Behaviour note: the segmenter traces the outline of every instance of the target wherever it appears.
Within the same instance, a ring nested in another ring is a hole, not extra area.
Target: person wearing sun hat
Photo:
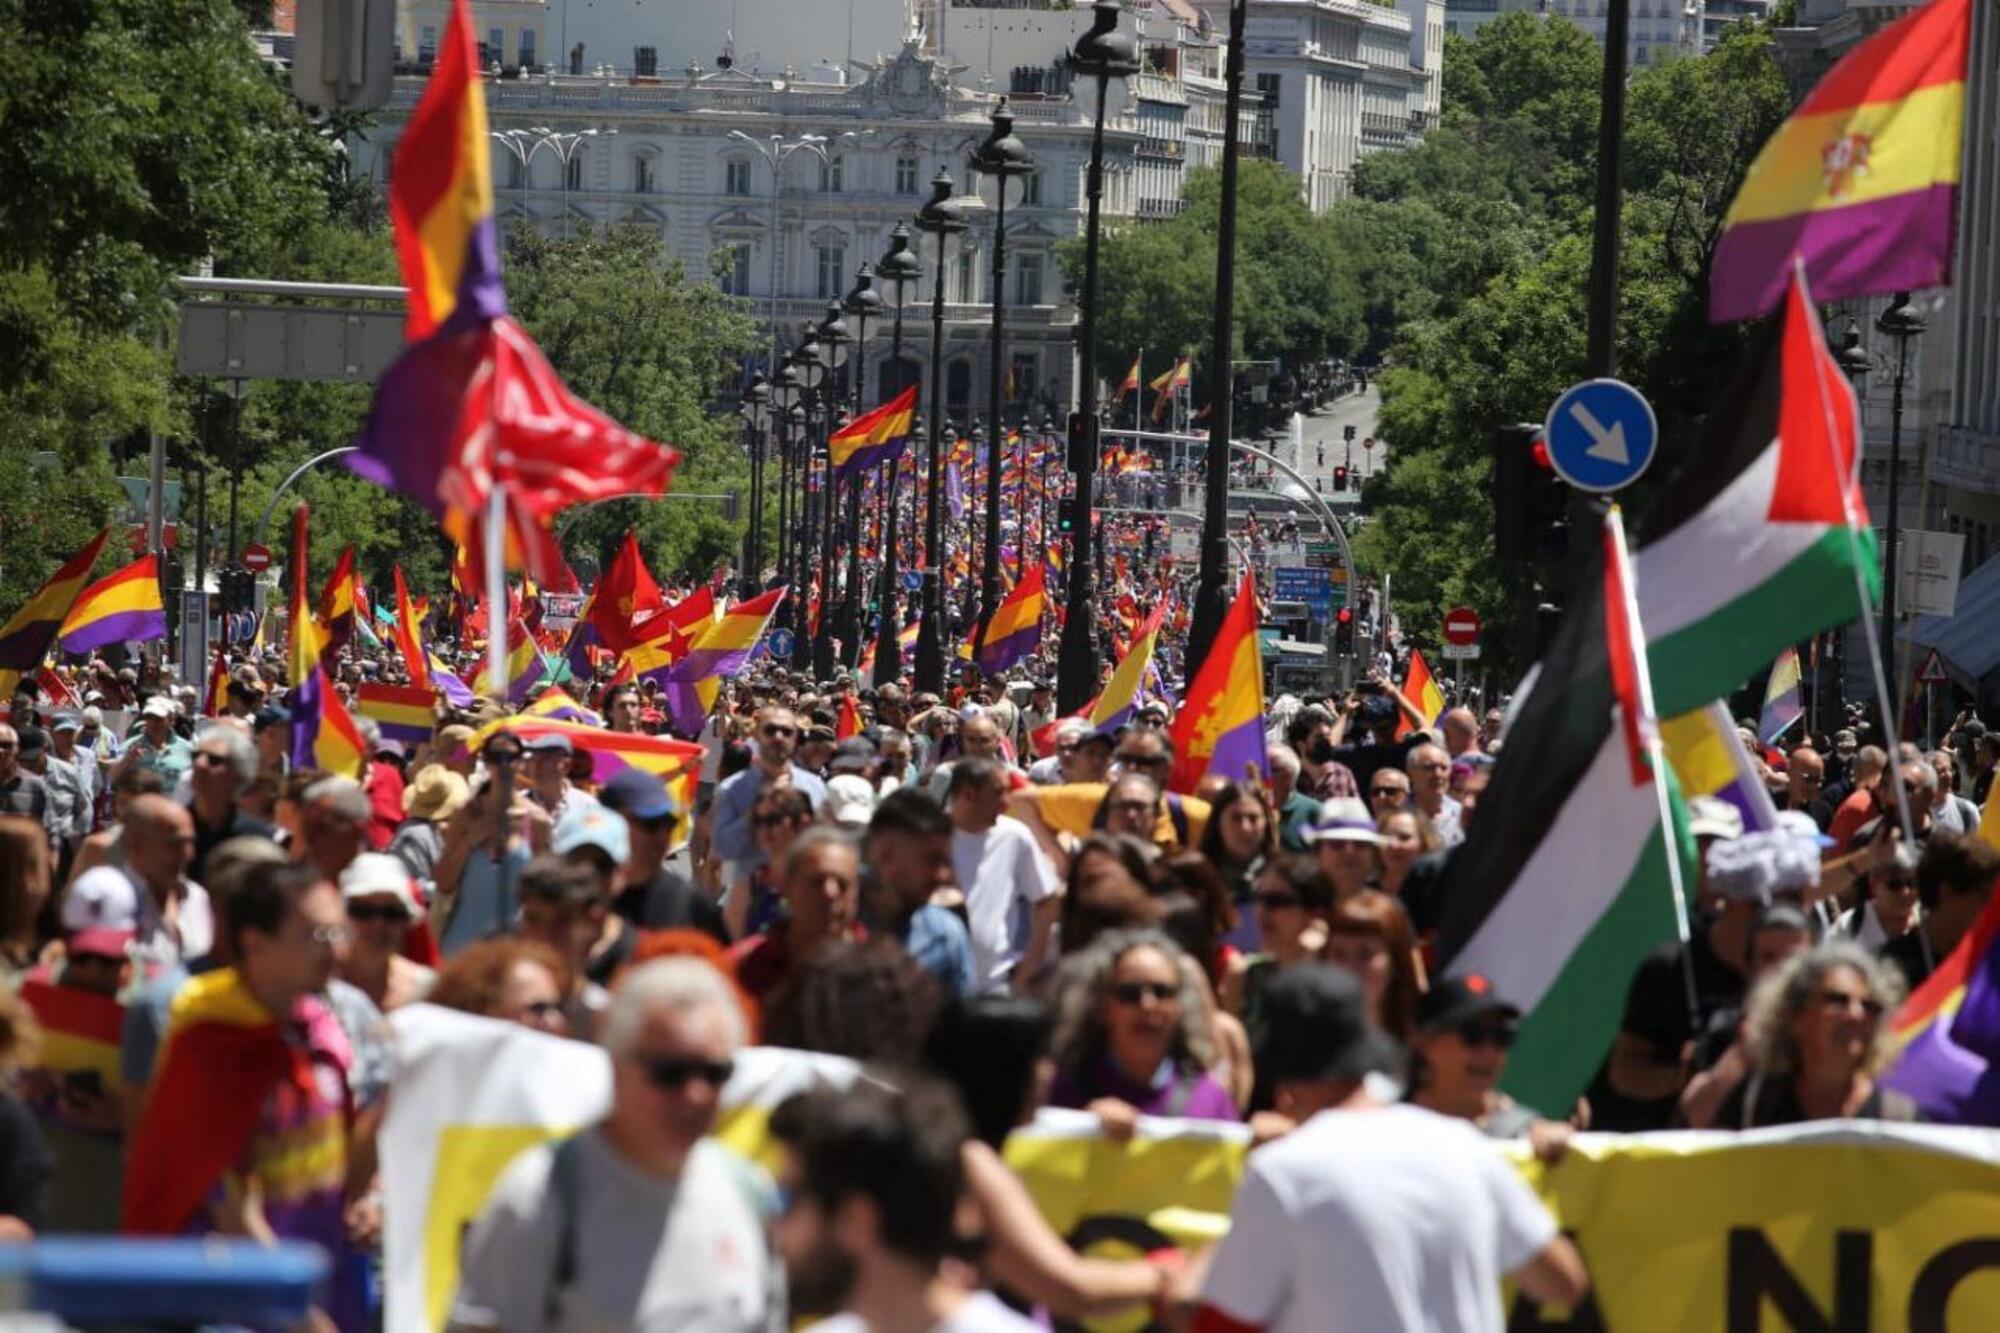
[[[1319,818],[1305,830],[1305,841],[1312,847],[1321,868],[1333,884],[1335,904],[1373,883],[1381,871],[1380,849],[1384,841],[1365,803],[1357,797],[1344,797],[1323,801]]]
[[[414,877],[427,883],[433,878],[437,862],[443,851],[444,823],[470,800],[470,785],[464,777],[440,764],[431,764],[418,771],[403,793],[402,804],[405,816],[384,851],[400,860]]]
[[[403,956],[404,943],[412,926],[423,915],[412,876],[400,858],[383,853],[364,852],[356,857],[342,872],[338,881],[351,929],[350,948],[340,964],[340,978],[361,989],[383,1013],[423,999],[435,978],[435,971]]]

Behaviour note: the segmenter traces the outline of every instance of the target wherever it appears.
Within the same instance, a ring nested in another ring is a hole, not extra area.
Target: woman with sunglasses
[[[349,950],[338,971],[342,979],[362,990],[383,1013],[424,999],[435,981],[436,972],[401,955],[406,937],[418,913],[413,881],[401,859],[386,853],[359,854],[340,875],[339,885],[352,929]]]
[[[1230,1094],[1207,1072],[1216,1063],[1207,1006],[1182,949],[1160,930],[1110,930],[1065,964],[1053,1050],[1057,1066],[1048,1101],[1050,1106],[1089,1109],[1113,1132],[1129,1132],[1138,1114],[1232,1121],[1239,1118]]]
[[[1445,1116],[1467,1120],[1493,1139],[1527,1138],[1541,1159],[1554,1162],[1566,1148],[1573,1126],[1543,1118],[1500,1092],[1498,1086],[1518,1031],[1520,1010],[1497,996],[1484,976],[1440,980],[1424,995],[1417,1008],[1415,1033],[1411,1045],[1409,1102]]]
[[[1748,1078],[1725,1098],[1715,1117],[1717,1128],[1751,1128],[1837,1118],[1913,1121],[1921,1116],[1907,1096],[1880,1087],[1875,1077],[1890,1056],[1881,1020],[1903,997],[1898,975],[1852,941],[1833,938],[1786,961],[1760,980],[1747,1005],[1745,1038],[1753,1068]]]
[[[732,941],[763,932],[779,916],[781,902],[776,873],[794,839],[814,822],[812,803],[803,791],[790,787],[773,787],[759,793],[750,816],[752,838],[766,859],[751,872],[746,886],[728,894],[722,906]]]

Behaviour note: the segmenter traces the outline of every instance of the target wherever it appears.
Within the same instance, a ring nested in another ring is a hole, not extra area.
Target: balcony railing
[[[1932,478],[1939,483],[1987,494],[2000,494],[2000,437],[1973,428],[1958,426],[1942,426],[1936,430],[1932,460]]]

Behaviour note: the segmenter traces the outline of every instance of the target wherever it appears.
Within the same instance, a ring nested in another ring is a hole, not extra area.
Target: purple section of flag
[[[321,710],[326,684],[322,670],[315,665],[300,685],[293,691],[289,706],[291,714],[291,764],[296,769],[313,769],[317,767],[315,748],[321,721]]]
[[[432,684],[453,708],[472,708],[478,702],[473,692],[460,677],[441,664],[437,659],[433,658],[430,664],[430,676]]]
[[[1716,324],[1756,318],[1778,308],[1790,283],[1794,256],[1804,257],[1808,283],[1815,301],[1831,301],[1945,284],[1949,281],[1957,186],[1942,182],[1926,188],[1863,203],[1731,226],[1719,238],[1711,269],[1710,320]]]
[[[115,643],[163,640],[168,632],[164,610],[141,610],[115,613],[84,626],[60,641],[61,650],[70,653],[83,653]]]
[[[1231,781],[1244,781],[1247,766],[1253,766],[1267,781],[1270,775],[1264,718],[1259,714],[1224,733],[1218,738],[1207,767],[1207,772],[1217,774]]]
[[[1001,674],[1035,651],[1041,640],[1041,626],[1039,619],[1034,624],[1018,631],[994,643],[982,646],[976,655],[977,666],[986,675]]]
[[[663,689],[668,711],[676,730],[684,736],[691,738],[699,736],[706,721],[708,707],[701,697],[698,685],[691,681],[668,681]]]
[[[1882,1083],[1913,1098],[1930,1120],[1946,1123],[2000,1126],[2000,1068],[1993,1063],[2000,1054],[2000,946],[1991,946],[1972,969],[1956,1012],[1937,1016],[1909,1045]]]
[[[837,481],[845,482],[851,479],[855,472],[869,470],[889,461],[900,459],[909,438],[905,435],[882,443],[860,447],[845,462],[834,470]]]
[[[952,521],[957,523],[965,518],[966,506],[963,481],[958,463],[953,460],[947,462],[945,481],[946,498]]]
[[[435,515],[442,516],[446,506],[439,486],[446,470],[453,463],[458,440],[456,425],[464,410],[466,387],[471,384],[490,348],[485,319],[463,299],[449,320],[424,340],[407,347],[380,379],[366,424],[354,443],[358,452],[345,455],[341,462],[352,472],[383,487],[401,492]]]

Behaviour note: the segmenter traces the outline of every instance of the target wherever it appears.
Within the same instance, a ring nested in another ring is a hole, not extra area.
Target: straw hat
[[[419,771],[404,792],[403,805],[405,813],[412,817],[435,821],[443,820],[459,810],[471,798],[469,785],[463,776],[439,764],[430,764]]]

